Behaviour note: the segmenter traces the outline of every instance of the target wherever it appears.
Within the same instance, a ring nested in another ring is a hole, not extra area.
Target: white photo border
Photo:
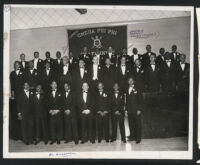
[[[190,6],[185,7],[169,6],[150,6],[152,7],[146,6],[115,6],[105,5],[107,6],[100,5],[96,6],[90,5],[16,5],[4,4],[4,28],[3,65],[3,158],[41,158],[58,159],[62,158],[73,159],[181,159],[193,159],[193,69],[193,65],[194,52],[193,47],[194,43],[194,7]],[[125,9],[129,10],[133,9],[140,10],[154,10],[177,11],[189,11],[191,20],[190,28],[190,79],[189,116],[188,146],[188,151],[125,151],[117,152],[119,151],[107,152],[108,151],[100,152],[19,152],[21,153],[15,152],[9,152],[9,93],[10,89],[9,82],[9,78],[10,44],[10,9],[14,7],[18,7],[43,8],[80,8],[95,9],[93,8],[100,9]]]

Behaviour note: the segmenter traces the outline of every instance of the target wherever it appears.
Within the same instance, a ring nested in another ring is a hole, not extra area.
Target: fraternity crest
[[[102,47],[101,42],[102,37],[94,36],[96,37],[91,37],[91,38],[93,41],[93,47],[91,48],[101,48]]]

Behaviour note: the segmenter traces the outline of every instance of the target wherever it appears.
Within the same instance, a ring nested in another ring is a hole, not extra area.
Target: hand
[[[68,109],[66,111],[65,109],[65,114],[68,115],[72,112]]]
[[[137,114],[138,116],[142,113],[141,112],[140,110],[137,110]]]
[[[22,120],[22,116],[21,113],[16,114],[18,115],[18,120]]]

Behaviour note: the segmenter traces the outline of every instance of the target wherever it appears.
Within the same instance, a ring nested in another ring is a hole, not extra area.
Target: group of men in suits
[[[165,48],[161,48],[158,56],[151,51],[151,45],[146,45],[147,52],[143,55],[139,54],[137,48],[133,48],[132,55],[128,55],[126,49],[123,50],[121,55],[116,55],[111,47],[109,47],[106,55],[101,55],[98,48],[93,56],[88,52],[87,47],[83,47],[83,51],[76,59],[70,51],[69,56],[61,56],[59,50],[56,54],[56,59],[51,58],[50,52],[45,52],[46,60],[39,59],[39,52],[34,52],[34,59],[28,62],[25,59],[25,54],[20,54],[20,61],[16,61],[14,65],[14,71],[10,73],[11,93],[11,98],[16,100],[17,104],[17,116],[21,123],[21,129],[22,139],[25,144],[38,144],[42,138],[46,145],[50,139],[50,144],[57,142],[58,145],[64,137],[66,143],[73,141],[78,145],[80,138],[82,144],[88,141],[95,144],[96,136],[99,144],[104,138],[106,142],[112,142],[116,140],[118,122],[120,130],[122,142],[126,143],[124,120],[125,111],[127,111],[129,123],[130,135],[127,140],[131,141],[135,140],[139,144],[141,140],[141,115],[144,108],[143,93],[156,93],[162,91],[168,94],[175,91],[182,93],[189,91],[189,65],[186,61],[186,55],[177,52],[177,46],[173,44],[171,53],[165,52]],[[112,127],[112,133],[110,136],[110,122]]]

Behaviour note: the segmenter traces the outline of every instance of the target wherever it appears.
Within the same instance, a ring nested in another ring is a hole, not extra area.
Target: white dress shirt
[[[34,61],[34,68],[37,69],[38,59],[39,58],[35,58]]]
[[[17,75],[19,74],[20,70],[17,70],[15,71]]]
[[[152,70],[155,71],[155,65],[151,65]]]
[[[63,72],[65,76],[67,74],[68,70],[68,65],[64,65],[66,66],[63,66],[63,71],[65,72]]]
[[[182,70],[183,72],[185,68],[185,63],[180,63]]]
[[[98,59],[98,65],[100,62],[100,54],[96,54],[96,55]]]
[[[84,76],[84,68],[80,68],[80,75],[82,79]]]
[[[125,75],[126,66],[125,65],[121,65],[122,74]]]
[[[173,53],[174,59],[176,59],[176,53]]]
[[[118,92],[115,92],[115,96],[117,100],[118,97]]]
[[[24,90],[27,97],[29,98],[29,92],[30,91]]]
[[[87,101],[87,92],[83,92],[83,99],[86,104]]]
[[[97,80],[98,78],[98,65],[94,64],[93,65],[93,80]]]
[[[112,53],[108,53],[110,60],[112,56]]]
[[[39,92],[38,94],[37,92],[36,95],[39,101],[40,96]]]
[[[65,92],[66,99],[68,97],[69,93],[69,91]]]
[[[130,86],[129,89],[129,95],[130,95],[132,91],[134,86]]]
[[[31,69],[30,71],[31,75],[33,73],[33,69]]]
[[[47,69],[46,72],[47,76],[49,76],[50,69]]]
[[[137,74],[139,72],[140,68],[138,67],[136,68]]]
[[[56,90],[54,90],[53,92],[52,90],[53,98],[55,98],[56,92]]]
[[[151,52],[149,52],[148,54],[150,57],[151,53]]]
[[[60,59],[57,59],[58,63],[59,65],[61,61]]]
[[[167,66],[170,67],[171,65],[171,61],[170,60],[166,60]]]
[[[25,62],[23,60],[22,63],[23,68],[25,68]]]
[[[138,59],[138,54],[134,54],[136,55],[133,55],[133,60],[136,61],[134,60]]]

